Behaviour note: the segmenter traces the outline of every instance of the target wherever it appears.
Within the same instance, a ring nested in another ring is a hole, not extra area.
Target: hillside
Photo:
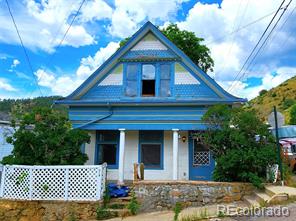
[[[48,97],[39,97],[31,99],[6,99],[0,100],[0,120],[10,120],[12,112],[13,113],[23,113],[28,111],[36,107],[51,107],[53,104],[53,100],[57,100],[62,98],[58,96],[50,96]],[[66,108],[60,105],[54,105],[53,108],[58,110],[65,115],[67,111]]]
[[[289,120],[289,113],[290,109],[293,104],[296,104],[296,76],[293,77],[287,80],[278,86],[268,91],[264,90],[260,92],[260,95],[249,102],[251,108],[255,109],[258,113],[258,114],[262,119],[266,120],[268,115],[270,114],[274,105],[277,106],[278,110],[285,115],[286,124]]]

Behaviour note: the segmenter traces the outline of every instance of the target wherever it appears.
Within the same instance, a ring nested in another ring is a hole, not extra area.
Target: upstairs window
[[[171,95],[171,91],[170,86],[171,79],[170,64],[161,64],[160,67],[160,96],[163,97],[167,97]]]
[[[155,92],[156,88],[155,86],[156,80],[155,81],[156,73],[155,66],[151,64],[144,64],[146,65],[142,65],[142,96],[155,96]]]
[[[134,97],[137,96],[137,87],[138,65],[136,64],[129,64],[128,66],[127,64],[126,77],[126,82],[125,95],[130,97]]]

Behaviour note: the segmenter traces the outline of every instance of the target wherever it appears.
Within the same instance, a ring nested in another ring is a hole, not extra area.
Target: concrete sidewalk
[[[202,217],[205,215],[210,217],[217,216],[218,212],[217,211],[217,206],[220,205],[229,206],[231,205],[239,207],[245,207],[246,205],[244,202],[240,201],[237,202],[229,204],[216,204],[204,206],[197,207],[193,207],[185,208],[179,215],[179,219],[180,219],[188,217]],[[118,218],[108,219],[110,221],[119,221],[123,220],[128,221],[140,221],[138,220],[145,221],[173,221],[174,216],[174,212],[172,211],[160,211],[158,212],[144,213],[136,215],[137,216],[131,216],[123,218],[119,217]]]

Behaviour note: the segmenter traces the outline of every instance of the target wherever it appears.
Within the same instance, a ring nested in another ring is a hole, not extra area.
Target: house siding
[[[172,136],[172,131],[164,131],[164,144],[163,169],[146,169],[144,174],[145,176],[145,180],[168,180],[172,179],[173,175],[173,161]],[[138,162],[139,144],[139,131],[126,131],[125,155],[124,164],[124,180],[133,180],[133,164]],[[186,141],[184,142],[180,139],[179,140],[179,157],[178,161],[179,165],[179,180],[188,180],[189,175],[188,164],[189,160],[188,159],[188,131],[180,131],[180,138],[186,136]],[[88,155],[89,159],[86,163],[86,165],[90,165],[94,164],[95,153],[96,133],[95,131],[90,131],[89,134],[91,136],[91,140],[90,144],[86,144],[85,149],[85,153]],[[107,176],[108,180],[118,180],[118,169],[108,169]]]
[[[114,130],[120,128],[124,128],[128,130],[170,130],[176,128],[183,130],[206,129],[204,122],[201,121],[202,116],[207,110],[207,108],[203,106],[172,106],[168,108],[164,106],[160,107],[139,106],[123,107],[112,107],[112,109],[107,107],[89,107],[70,107],[69,112],[69,117],[73,124],[74,129],[83,125],[82,129],[95,130],[105,130],[103,129]],[[96,122],[83,126],[86,123],[98,119]],[[102,119],[107,116],[108,118]]]
[[[95,146],[96,140],[96,131],[88,131],[88,133],[90,137],[90,143],[86,143],[85,146],[85,153],[87,154],[88,158],[87,163],[86,161],[85,165],[94,165],[95,163],[95,148],[96,144]]]

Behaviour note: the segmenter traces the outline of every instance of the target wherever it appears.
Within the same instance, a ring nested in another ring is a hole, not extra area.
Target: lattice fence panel
[[[13,199],[26,199],[30,198],[30,171],[29,167],[22,167],[6,166],[5,169],[5,177],[1,179],[4,179],[5,187],[7,187],[3,189],[3,196],[4,198]]]
[[[84,200],[93,201],[101,199],[105,189],[106,171],[106,164],[95,166],[4,166],[1,178],[0,193],[0,197],[11,199],[36,200]]]
[[[32,198],[35,200],[63,200],[65,196],[65,184],[66,178],[65,173],[66,175],[66,169],[62,168],[36,168],[33,170],[32,193]]]
[[[100,179],[100,174],[99,174],[101,170],[99,170],[96,168],[77,168],[73,169],[69,169],[69,179],[68,196],[69,200],[91,200],[96,198],[98,194]],[[79,177],[79,179],[76,178]]]
[[[195,153],[194,151],[193,160],[193,165],[196,166],[205,165],[209,165],[210,163],[210,152],[208,151],[196,151]]]

